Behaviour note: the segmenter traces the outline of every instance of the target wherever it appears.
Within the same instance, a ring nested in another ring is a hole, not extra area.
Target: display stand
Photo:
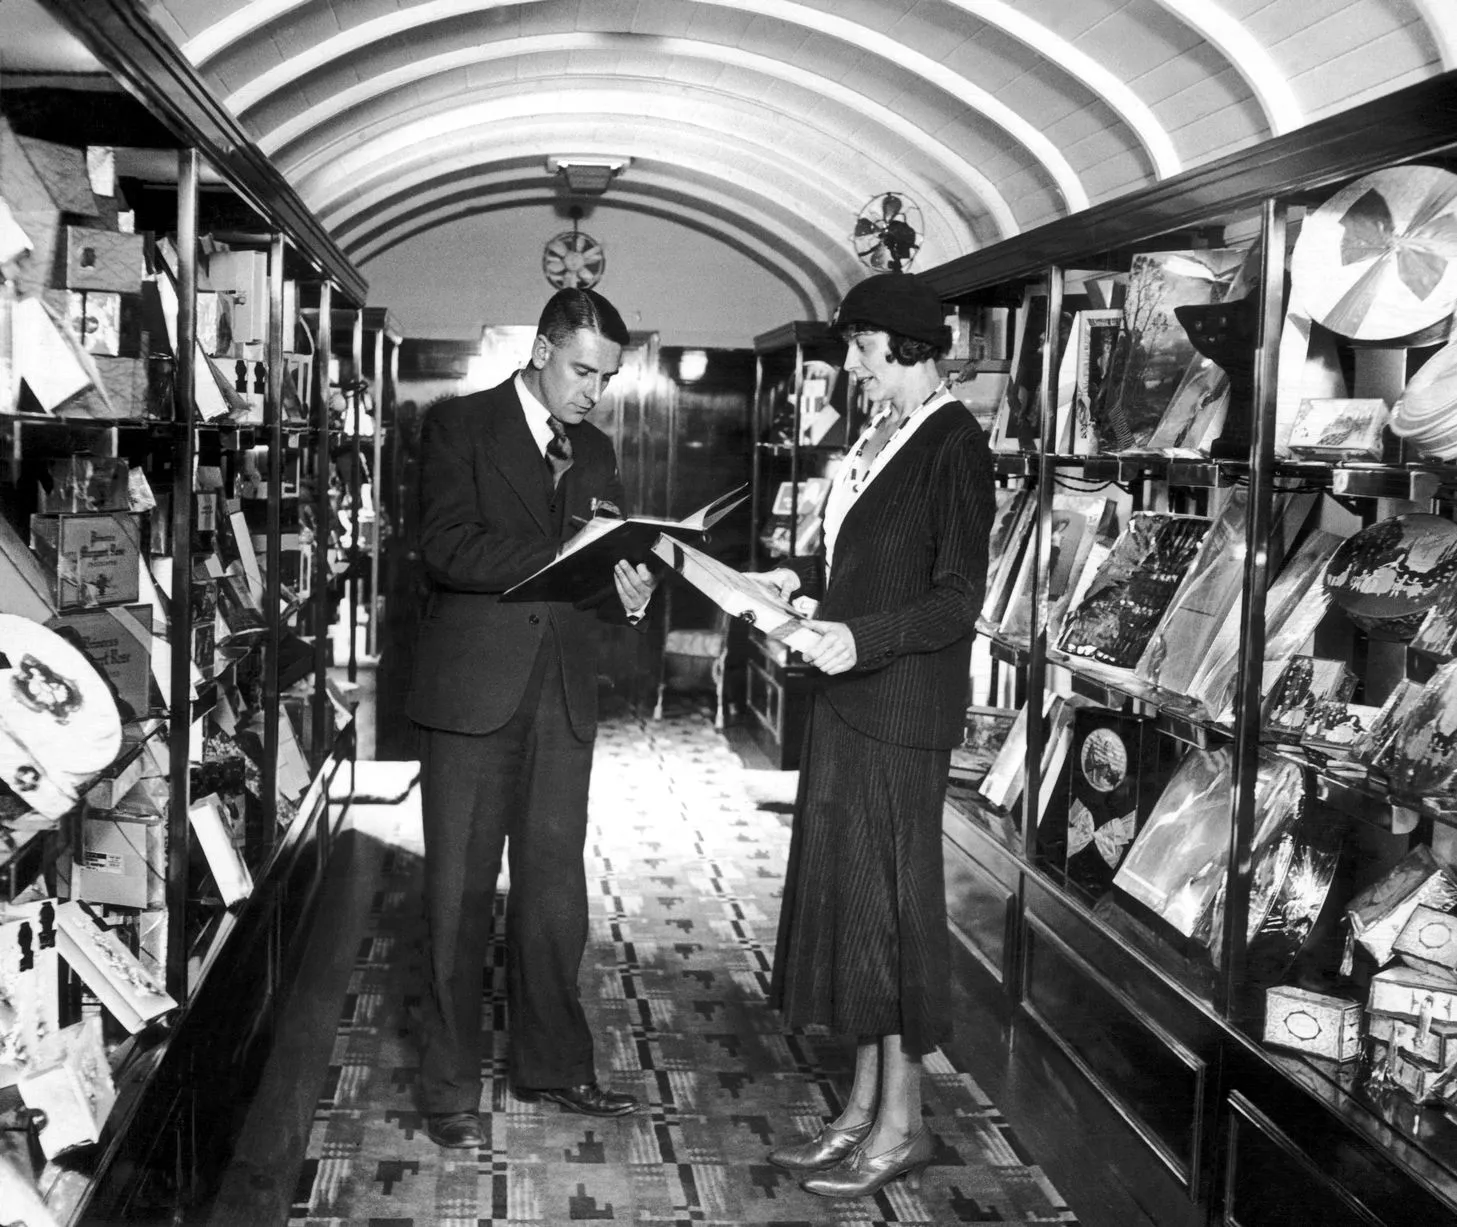
[[[778,559],[813,553],[819,547],[819,523],[829,475],[863,426],[864,411],[844,370],[844,345],[830,325],[811,321],[794,321],[755,338],[754,452],[751,485],[752,529],[749,570],[770,570]],[[744,696],[753,736],[779,769],[797,769],[807,708],[810,669],[796,653],[750,629],[745,660]]]

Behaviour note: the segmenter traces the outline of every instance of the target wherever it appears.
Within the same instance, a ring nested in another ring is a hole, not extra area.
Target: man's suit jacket
[[[483,734],[504,726],[517,709],[543,639],[554,627],[572,728],[583,740],[594,736],[597,716],[597,610],[561,603],[501,603],[498,595],[549,563],[574,527],[572,517],[590,518],[593,497],[623,506],[613,444],[588,422],[567,428],[575,460],[555,493],[565,501],[559,534],[553,530],[551,473],[531,433],[512,379],[494,389],[441,403],[425,413],[420,444],[419,544],[433,588],[418,632],[407,715],[422,726],[460,733]],[[603,616],[624,617],[615,592],[604,593]]]
[[[992,464],[986,438],[972,414],[961,403],[949,403],[928,416],[855,500],[839,530],[828,586],[823,588],[824,557],[792,561],[807,594],[820,600],[818,619],[849,624],[856,643],[857,664],[851,671],[821,680],[827,699],[846,722],[865,734],[890,743],[925,748],[947,748],[961,743],[967,697],[971,638],[984,596],[994,502]]]

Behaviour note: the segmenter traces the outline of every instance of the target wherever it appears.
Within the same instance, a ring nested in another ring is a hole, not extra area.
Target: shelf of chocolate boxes
[[[104,454],[54,457],[37,492],[28,543],[0,517],[0,766],[5,787],[0,792],[0,1114],[31,1113],[46,1160],[97,1142],[116,1094],[112,1074],[143,1049],[134,1039],[162,1026],[177,1005],[161,982],[168,917],[164,896],[169,769],[164,696],[170,687],[166,626],[170,568],[169,519],[141,468]],[[125,232],[126,214],[115,215],[115,227],[59,224],[60,212],[96,217],[84,151],[19,140],[25,160],[9,159],[4,187],[29,207],[14,210],[0,200],[0,413],[11,422],[15,465],[25,459],[30,431],[49,449],[73,437],[108,444],[103,426],[171,432],[177,310],[176,255],[167,241]],[[189,821],[218,905],[235,906],[252,888],[242,816],[258,786],[258,711],[253,677],[262,627],[262,586],[242,499],[225,500],[216,472],[200,467],[195,529],[214,544],[194,557],[193,721],[198,722]],[[207,281],[198,297],[197,416],[225,449],[243,453],[235,468],[247,482],[249,427],[262,423],[263,345],[233,338],[267,334],[257,310],[267,304],[266,255],[207,244]],[[309,770],[291,718],[280,720],[280,824],[309,785]],[[288,355],[283,409],[293,425],[304,425],[297,389],[307,389],[310,354]],[[308,645],[286,634],[282,685],[298,674]],[[286,556],[303,585],[312,553],[305,527]],[[285,331],[309,349],[306,327]],[[44,163],[30,181],[16,175]]]
[[[1344,1065],[1363,1060],[1362,1076],[1370,1090],[1398,1089],[1419,1104],[1452,1105],[1457,1102],[1457,914],[1457,877],[1424,845],[1416,847],[1372,886],[1352,899],[1345,909],[1349,937],[1343,974],[1350,973],[1355,946],[1365,951],[1380,970],[1371,976],[1366,1003],[1287,986],[1267,988],[1263,1038],[1265,1042]]]

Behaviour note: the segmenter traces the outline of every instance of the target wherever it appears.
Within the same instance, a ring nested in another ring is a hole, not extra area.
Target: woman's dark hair
[[[853,320],[840,328],[841,335],[847,339],[855,333],[866,332],[884,332],[888,340],[888,351],[891,361],[902,365],[913,366],[925,361],[943,358],[950,348],[949,328],[946,343],[934,343],[908,337],[885,328],[870,321]]]
[[[630,344],[630,334],[618,311],[605,297],[589,289],[567,288],[560,290],[549,299],[541,314],[537,331],[555,345],[560,344],[575,332],[585,329],[599,334],[608,340],[625,347]]]

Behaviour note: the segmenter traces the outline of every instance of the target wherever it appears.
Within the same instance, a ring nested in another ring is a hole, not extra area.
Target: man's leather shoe
[[[457,1149],[477,1148],[485,1145],[486,1141],[478,1114],[470,1111],[447,1113],[425,1114],[425,1132],[431,1141],[442,1147]]]
[[[525,1102],[549,1101],[557,1103],[566,1111],[592,1116],[605,1117],[623,1116],[637,1111],[640,1105],[636,1097],[604,1090],[597,1082],[574,1086],[555,1088],[515,1088],[514,1092],[517,1098]]]

